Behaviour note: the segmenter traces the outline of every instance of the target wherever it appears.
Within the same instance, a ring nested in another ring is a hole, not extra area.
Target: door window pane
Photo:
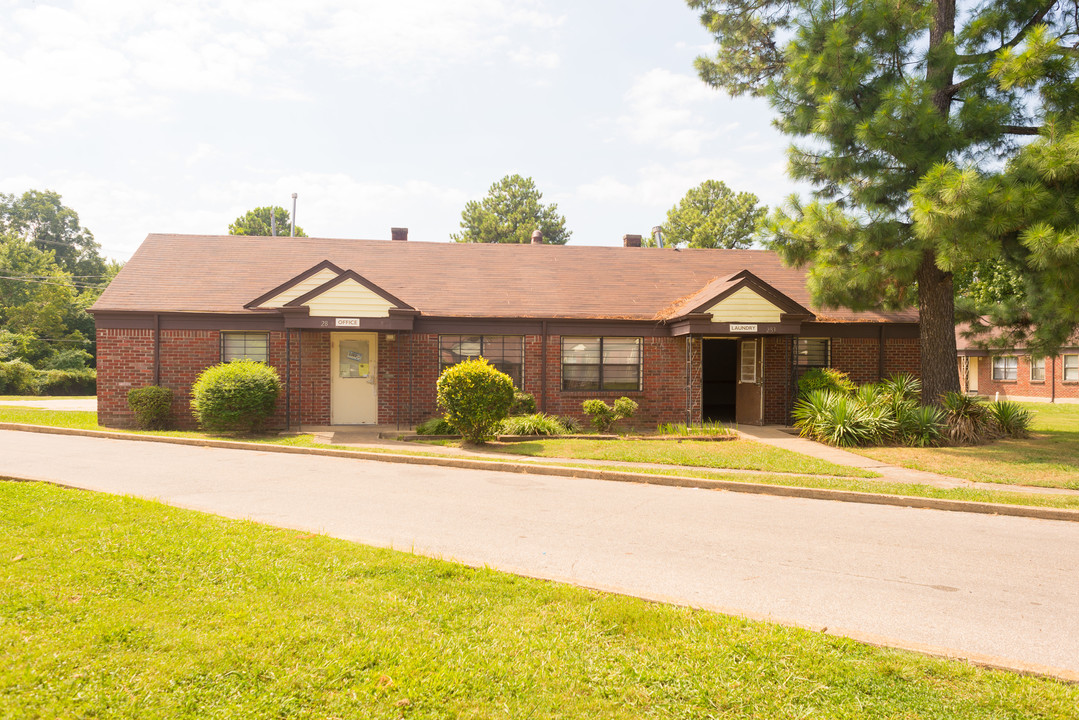
[[[369,340],[341,340],[339,344],[339,375],[343,378],[365,378],[370,376]]]

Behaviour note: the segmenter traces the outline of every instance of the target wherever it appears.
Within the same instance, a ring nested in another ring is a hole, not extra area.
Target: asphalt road
[[[879,643],[952,654],[985,662],[1036,669],[1079,679],[1079,523],[1039,520],[485,471],[7,431],[0,431],[0,476],[47,480],[84,488],[156,499],[181,507],[323,533],[347,539],[639,596],[800,625]]]

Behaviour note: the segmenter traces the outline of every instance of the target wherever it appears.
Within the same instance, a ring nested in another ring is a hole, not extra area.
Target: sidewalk
[[[893,465],[806,439],[778,426],[743,426],[738,428],[739,437],[837,464],[878,473],[881,477],[867,479],[893,483],[916,484],[948,489],[962,488],[1035,494],[1066,495],[1079,495],[1079,490],[977,482]],[[338,427],[306,428],[303,432],[313,432],[316,442],[355,448],[422,452],[461,458],[482,458],[502,460],[520,464],[548,464],[563,461],[600,468],[674,469],[680,466],[667,464],[547,457],[536,457],[493,451],[487,452],[408,441],[390,440],[379,435],[397,431],[394,426],[354,426],[346,429]],[[788,473],[772,471],[708,468],[702,468],[734,474],[807,476],[820,473]]]

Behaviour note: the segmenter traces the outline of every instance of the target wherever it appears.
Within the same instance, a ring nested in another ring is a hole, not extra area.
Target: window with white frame
[[[641,338],[593,337],[562,337],[562,390],[573,390],[639,391],[641,387],[642,364],[641,359]]]
[[[993,358],[992,379],[998,381],[1013,381],[1017,379],[1018,358],[1014,356],[998,356]]]
[[[740,371],[739,377],[741,383],[757,383],[757,340],[750,340],[741,342]]]
[[[1045,358],[1032,358],[1030,360],[1030,378],[1031,382],[1044,382],[1045,378]]]
[[[509,376],[518,389],[523,388],[524,336],[472,335],[439,335],[440,372],[465,360],[483,357],[494,367]]]
[[[1067,354],[1062,356],[1063,360],[1063,381],[1079,381],[1079,354]]]
[[[222,362],[230,362],[238,360],[251,360],[259,362],[268,362],[268,333],[248,332],[220,332],[221,356]]]
[[[830,366],[830,338],[797,338],[797,344],[796,353],[798,366],[804,368],[824,368]]]

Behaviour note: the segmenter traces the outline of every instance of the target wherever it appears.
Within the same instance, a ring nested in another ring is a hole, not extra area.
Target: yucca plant
[[[880,383],[880,387],[883,394],[894,401],[911,400],[916,401],[920,398],[922,386],[920,379],[910,373],[898,373]]]
[[[1013,438],[1024,438],[1029,437],[1029,429],[1033,419],[1032,414],[1016,402],[1008,401],[995,401],[987,404],[987,410],[992,422],[1001,435]]]
[[[899,424],[898,441],[904,444],[915,447],[934,447],[940,443],[944,435],[945,413],[939,408],[932,406],[921,406],[911,403],[902,407],[898,419]]]
[[[821,421],[820,434],[823,440],[829,444],[841,447],[851,447],[863,445],[871,442],[874,436],[870,418],[865,406],[856,399],[845,395],[833,394]]]
[[[839,397],[839,393],[831,390],[812,390],[802,397],[795,403],[792,413],[795,426],[799,428],[800,436],[823,441],[821,430],[824,418],[834,398]]]
[[[979,398],[949,391],[942,396],[943,409],[946,415],[947,435],[952,442],[963,445],[979,444],[986,441],[993,433],[989,411],[983,401]]]
[[[879,445],[894,442],[898,428],[898,421],[889,403],[880,401],[873,404],[862,404],[861,412],[866,432],[865,444]],[[860,399],[856,397],[854,398],[856,402]]]

